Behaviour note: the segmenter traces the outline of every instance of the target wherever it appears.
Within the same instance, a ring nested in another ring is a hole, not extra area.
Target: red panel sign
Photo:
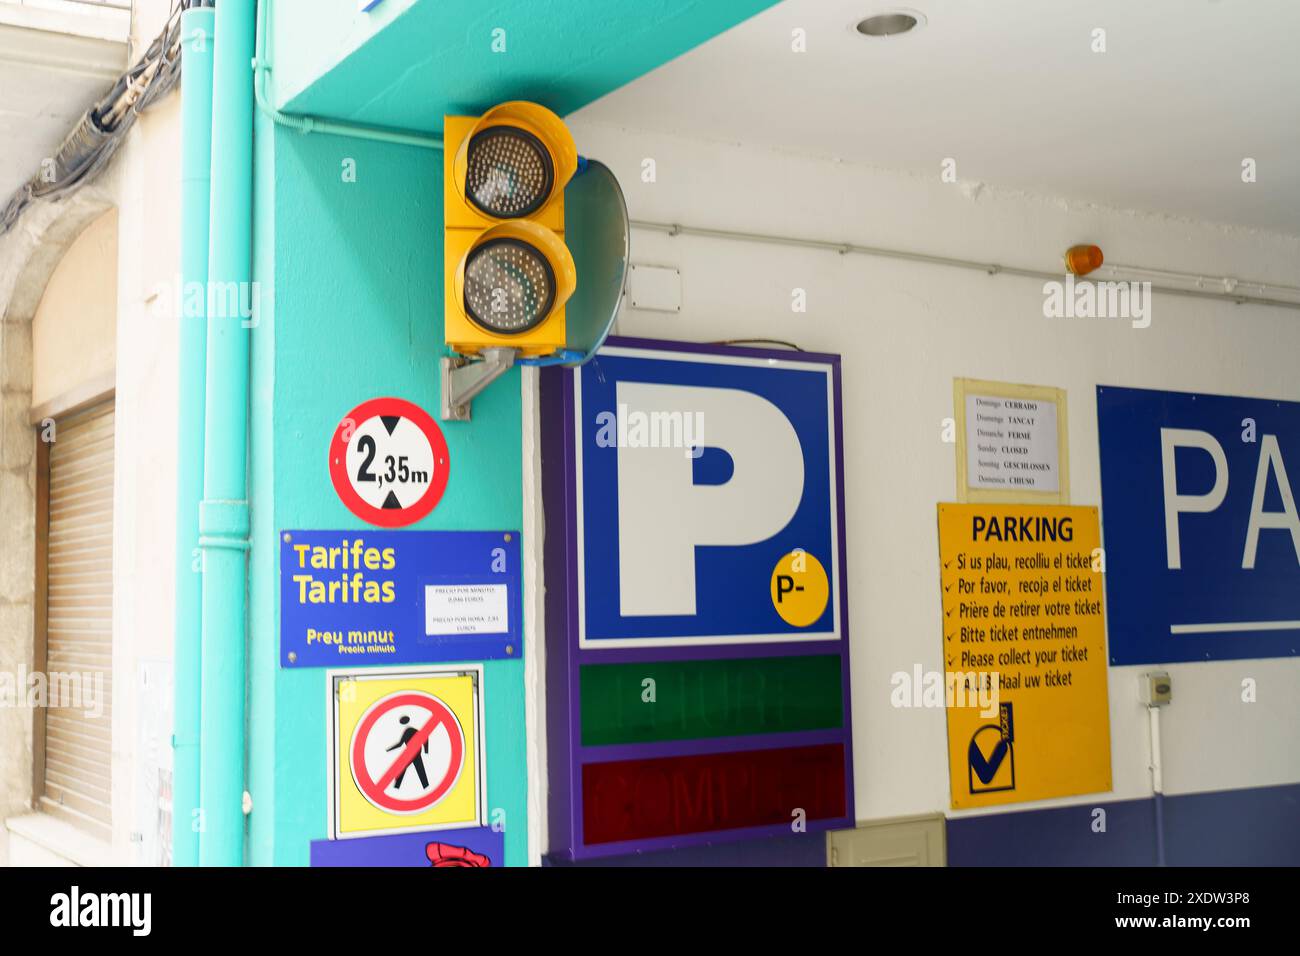
[[[582,769],[584,842],[588,845],[779,824],[792,825],[801,809],[807,821],[845,816],[845,757],[842,743],[811,746],[585,764]]]

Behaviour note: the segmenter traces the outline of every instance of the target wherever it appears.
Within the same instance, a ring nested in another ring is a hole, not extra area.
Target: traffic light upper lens
[[[554,179],[554,167],[549,151],[537,137],[525,130],[509,126],[492,126],[472,136],[467,149],[465,195],[478,209],[490,216],[503,219],[528,216],[542,206],[549,197]]]
[[[489,241],[470,252],[465,265],[464,302],[469,316],[482,327],[499,334],[518,334],[534,328],[548,316],[554,303],[556,290],[554,273],[547,259],[534,247],[518,239],[504,238]]]

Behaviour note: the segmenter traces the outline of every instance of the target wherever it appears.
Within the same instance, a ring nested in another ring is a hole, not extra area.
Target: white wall
[[[632,262],[680,268],[683,310],[676,316],[625,308],[617,329],[620,334],[700,341],[763,337],[791,340],[808,350],[842,353],[856,807],[858,819],[950,810],[944,711],[892,708],[890,675],[914,667],[943,671],[935,503],[955,500],[955,446],[941,441],[941,421],[951,415],[954,376],[1063,387],[1068,391],[1072,504],[1101,504],[1094,386],[1108,384],[1300,400],[1300,312],[1156,295],[1149,329],[1114,320],[1045,320],[1041,281],[854,255],[633,231]],[[1059,272],[1062,251],[1079,242],[1097,242],[1111,261],[1296,284],[1300,239],[958,184],[914,176],[735,145],[686,140],[584,122],[580,115],[569,119],[581,151],[610,165],[624,186],[633,218],[869,244]],[[1300,659],[1170,665],[1176,698],[1163,723],[1166,793],[1183,793],[1300,781]],[[1113,794],[1016,805],[998,810],[1149,796],[1147,716],[1136,700],[1137,667],[1110,669]],[[1240,703],[1243,676],[1258,680],[1259,703]],[[807,314],[790,309],[795,287],[807,290]],[[655,159],[657,182],[641,181],[644,158]],[[544,814],[544,793],[537,790],[534,806]]]
[[[35,308],[36,402],[60,396],[108,373],[116,379],[113,620],[112,839],[97,841],[55,819],[34,814],[14,820],[21,808],[5,800],[7,847],[0,846],[0,863],[45,864],[59,860],[91,865],[136,863],[140,853],[132,832],[148,828],[149,819],[139,811],[151,798],[142,785],[141,772],[169,758],[171,726],[139,691],[141,663],[162,661],[165,675],[173,658],[177,327],[173,308],[179,277],[179,91],[143,113],[105,174],[58,207],[28,211],[15,233],[90,198],[117,208],[114,214],[100,218],[65,255],[66,275],[45,291],[46,302]],[[135,6],[132,47],[138,53],[160,29],[169,11],[169,0],[141,0]],[[92,274],[81,252],[116,244],[116,274]],[[30,780],[30,739],[28,735],[25,764],[0,753],[0,779],[9,785],[25,772]],[[14,309],[7,293],[0,300],[0,316]]]
[[[176,491],[178,326],[174,307],[180,267],[180,95],[175,92],[140,117],[119,160],[120,222],[118,288],[114,562],[114,665],[113,860],[121,866],[137,862],[131,831],[150,826],[136,815],[151,797],[142,790],[141,771],[150,772],[154,759],[170,760],[171,725],[150,727],[153,701],[142,700],[139,672],[143,661],[173,661]]]
[[[118,217],[116,209],[111,209],[86,228],[62,257],[51,278],[32,320],[32,406],[38,406],[112,376],[115,365]]]

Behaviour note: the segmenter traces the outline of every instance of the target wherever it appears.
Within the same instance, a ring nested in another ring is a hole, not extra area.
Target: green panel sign
[[[646,743],[659,741],[832,729],[842,726],[841,661],[839,655],[830,655],[589,665],[580,666],[582,742],[585,746]]]

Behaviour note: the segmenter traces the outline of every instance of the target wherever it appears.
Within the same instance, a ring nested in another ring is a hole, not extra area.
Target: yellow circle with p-
[[[771,579],[771,598],[775,609],[784,621],[795,627],[807,627],[819,620],[825,611],[829,597],[829,583],[827,574],[821,562],[811,554],[801,549],[795,549],[781,558],[776,564]]]

